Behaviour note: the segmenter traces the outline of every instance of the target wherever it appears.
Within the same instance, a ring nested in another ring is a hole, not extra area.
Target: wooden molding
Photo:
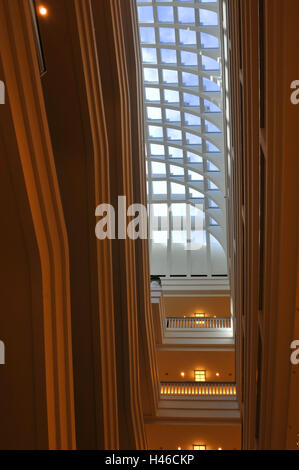
[[[92,0],[93,11],[101,77],[109,147],[111,202],[116,209],[118,205],[118,196],[126,196],[127,207],[134,203],[133,182],[133,171],[131,129],[130,93],[123,33],[121,9],[121,2],[114,0],[104,0],[100,2]],[[140,384],[140,374],[137,287],[135,249],[135,242],[127,238],[112,241],[115,323],[118,393],[120,448],[125,449],[142,449],[146,447]]]
[[[135,0],[120,3],[122,10],[122,22],[127,65],[128,81],[130,89],[131,132],[133,185],[134,204],[147,205],[145,160],[144,147],[144,114],[142,69],[140,55],[139,36],[137,14],[137,8]],[[136,275],[137,285],[138,321],[140,356],[140,364],[141,368],[140,375],[144,415],[156,414],[159,399],[158,388],[158,373],[154,326],[150,301],[150,287],[149,248],[148,241],[137,239],[135,243]]]
[[[71,342],[69,266],[67,237],[56,174],[52,149],[45,110],[33,35],[31,15],[28,2],[21,0],[0,0],[0,33],[1,55],[21,162],[41,261],[43,298],[44,331],[47,403],[49,449],[75,449],[74,403]]]
[[[103,99],[94,30],[95,28],[90,0],[75,0],[75,5],[81,48],[89,110],[94,152],[94,161],[96,196],[95,207],[102,203],[110,204],[110,186],[109,151],[105,120]],[[101,341],[100,345],[101,349],[102,381],[104,429],[105,449],[118,449],[119,445],[118,426],[118,417],[115,344],[113,282],[112,272],[113,268],[111,240],[106,239],[97,242],[98,258],[98,293]]]

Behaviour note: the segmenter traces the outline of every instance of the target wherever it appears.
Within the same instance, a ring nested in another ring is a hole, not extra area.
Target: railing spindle
[[[166,323],[166,329],[188,329],[192,330],[201,329],[227,329],[231,328],[231,319],[225,318],[198,318],[190,317],[186,318],[180,317],[174,318],[176,317],[169,317],[165,319]]]

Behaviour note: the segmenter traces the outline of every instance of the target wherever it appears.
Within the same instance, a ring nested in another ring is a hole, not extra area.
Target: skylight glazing
[[[148,198],[150,217],[150,235],[151,273],[155,275],[174,276],[208,276],[227,275],[226,244],[225,161],[225,146],[222,83],[222,30],[218,0],[147,0],[137,1],[142,60],[143,68]]]

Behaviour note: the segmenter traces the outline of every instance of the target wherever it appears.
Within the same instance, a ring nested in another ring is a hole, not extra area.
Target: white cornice
[[[230,287],[228,278],[185,278],[161,278],[162,289],[164,297],[193,297],[197,296],[204,297],[209,297],[230,296]]]

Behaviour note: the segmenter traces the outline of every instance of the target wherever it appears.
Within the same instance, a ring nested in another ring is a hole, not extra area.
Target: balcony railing
[[[236,397],[236,384],[234,383],[194,382],[160,382],[160,390],[161,398],[166,399],[231,399]]]
[[[186,318],[180,317],[168,317],[164,320],[166,320],[166,330],[187,329],[197,330],[218,329],[231,329],[231,318],[213,318],[207,317],[203,318],[191,317]]]

